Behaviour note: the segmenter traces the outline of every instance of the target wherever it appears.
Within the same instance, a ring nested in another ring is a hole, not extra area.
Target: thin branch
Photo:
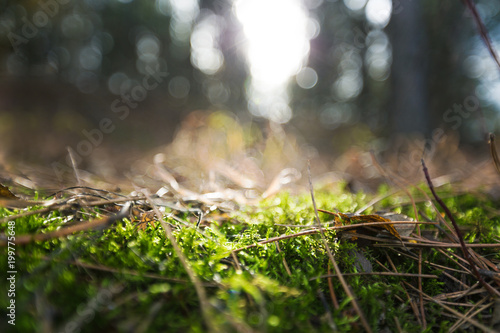
[[[488,49],[491,56],[500,69],[500,60],[493,46],[487,30],[481,18],[473,1],[471,0],[463,0],[466,6],[470,11],[479,31],[479,33],[483,41],[486,45]]]
[[[339,304],[334,290],[332,278],[330,277],[327,278],[329,288],[330,296],[333,305],[335,310],[338,310],[339,308]],[[331,269],[329,264],[328,267],[328,275],[331,275]]]
[[[410,305],[414,314],[418,321],[419,325],[422,325],[422,319],[420,314],[420,310],[418,308],[412,296],[411,298],[407,290],[407,289],[402,281],[400,281],[400,284],[404,291]],[[391,258],[388,254],[386,250],[384,252],[389,263],[394,272],[399,273],[397,268]],[[377,261],[381,267],[385,268],[387,271],[391,271],[379,262]]]
[[[426,180],[433,196],[443,209],[450,220],[455,230],[457,236],[459,240],[465,258],[469,263],[474,274],[478,280],[488,291],[491,295],[500,296],[500,292],[493,288],[488,284],[484,280],[479,273],[475,264],[468,250],[458,225],[449,209],[445,204],[438,196],[435,191],[427,168],[423,159],[421,161]]]
[[[485,297],[478,302],[464,314],[464,318],[459,319],[449,330],[449,332],[453,332],[457,329],[461,327],[466,320],[465,318],[472,318],[478,314],[482,312],[493,305],[494,303],[495,302],[491,302],[481,307],[479,306],[487,300],[487,297]]]
[[[357,273],[343,273],[343,276],[359,276],[363,275],[376,276],[383,276],[406,277],[413,277],[430,278],[435,279],[440,278],[436,275],[430,274],[423,274],[405,273],[383,272],[359,272]],[[317,277],[311,278],[310,277],[310,281],[318,279],[334,277],[338,277],[337,276],[336,274],[326,274]]]
[[[292,276],[292,274],[286,260],[285,255],[283,255],[283,264],[288,275],[288,276]],[[275,244],[278,251],[278,253],[282,253],[281,249],[280,248],[278,240],[277,242],[276,240]]]
[[[439,305],[451,313],[461,318],[480,329],[484,332],[493,333],[495,333],[495,331],[472,318],[466,317],[461,313],[448,306],[444,304],[446,302],[437,301],[439,300],[435,299],[424,293],[423,292],[423,296],[427,299]],[[406,283],[404,284],[406,284],[411,288],[418,292],[419,292],[419,290],[410,284]]]

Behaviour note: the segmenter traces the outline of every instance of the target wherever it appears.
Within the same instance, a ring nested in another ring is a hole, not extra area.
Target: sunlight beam
[[[288,82],[292,76],[298,73],[304,64],[309,53],[309,45],[308,26],[310,22],[307,11],[299,0],[237,0],[234,4],[236,14],[243,27],[244,34],[246,38],[246,54],[251,76],[251,83],[246,92],[249,98],[249,108],[252,113],[281,123],[286,122],[291,118],[291,111],[288,105],[289,99],[286,90]]]

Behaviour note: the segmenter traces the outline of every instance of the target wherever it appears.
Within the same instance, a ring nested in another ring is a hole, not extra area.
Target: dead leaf
[[[155,227],[156,216],[154,212],[152,211],[148,211],[144,212],[136,208],[132,208],[132,215],[133,217],[132,222],[138,224],[138,228],[141,230],[145,230],[150,224],[154,227]]]
[[[358,272],[364,272],[369,273],[373,272],[373,267],[371,263],[361,251],[355,249],[351,249],[350,251],[349,249],[349,255],[354,258],[354,265],[356,268]]]
[[[1,184],[0,185],[0,198],[3,199],[20,199],[15,195],[5,186]]]
[[[373,222],[389,222],[393,219],[374,214],[368,215],[353,215],[341,213],[335,213],[320,209],[318,210],[320,211],[334,216],[335,226],[352,225]],[[393,236],[402,242],[401,235],[393,224],[386,224],[375,226],[370,226],[370,228],[379,229],[384,229],[387,231]],[[362,229],[366,233],[367,228],[360,225],[360,234]],[[350,230],[351,233],[356,232],[356,230]],[[351,239],[355,240],[356,236]]]

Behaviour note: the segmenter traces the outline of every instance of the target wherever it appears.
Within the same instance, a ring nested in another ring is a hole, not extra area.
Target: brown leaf
[[[136,208],[132,208],[132,215],[133,217],[132,222],[138,224],[138,228],[142,230],[145,230],[150,223],[154,228],[155,226],[155,222],[156,220],[155,213],[152,211],[143,212]]]
[[[0,199],[20,199],[15,195],[5,186],[1,184],[0,185]]]
[[[375,214],[369,215],[361,215],[351,216],[347,214],[339,213],[335,213],[319,209],[321,212],[333,215],[334,216],[335,226],[348,225],[359,224],[373,222],[390,222],[391,220],[387,218]],[[385,224],[377,226],[372,226],[373,228],[378,229],[384,229],[399,240],[402,241],[401,237],[399,233],[393,224]],[[364,228],[361,224],[359,228]]]

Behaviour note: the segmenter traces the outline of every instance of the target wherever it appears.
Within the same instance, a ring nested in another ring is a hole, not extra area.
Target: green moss
[[[125,218],[104,231],[90,231],[69,237],[16,246],[16,330],[27,332],[37,331],[42,323],[50,322],[54,330],[91,332],[100,331],[128,331],[133,330],[181,332],[203,332],[208,329],[203,322],[198,295],[159,222],[142,229]],[[172,219],[167,219],[174,227],[174,235],[192,269],[204,285],[212,310],[213,325],[222,331],[234,331],[237,325],[247,326],[257,331],[277,332],[286,331],[331,331],[333,326],[340,332],[363,330],[337,278],[331,278],[340,309],[333,309],[327,278],[319,278],[329,272],[329,261],[323,241],[318,233],[290,238],[278,242],[261,245],[239,251],[236,263],[230,251],[273,237],[292,234],[305,230],[291,225],[311,226],[316,224],[310,196],[282,193],[276,197],[262,201],[258,207],[244,207],[222,222],[212,224],[200,231]],[[412,277],[362,275],[345,277],[374,331],[396,327],[396,319],[403,330],[410,332],[420,331],[402,283],[417,285],[417,279]],[[500,221],[491,211],[499,208],[497,204],[483,197],[469,194],[457,195],[448,187],[439,191],[465,231],[468,242],[498,242]],[[343,273],[357,273],[359,269],[353,251],[358,251],[372,263],[375,271],[384,271],[376,262],[390,268],[387,255],[400,272],[418,274],[417,261],[379,248],[358,248],[355,243],[337,240],[338,234],[331,231],[324,233]],[[374,197],[362,193],[350,194],[342,185],[336,188],[322,189],[316,193],[317,207],[332,211],[351,212],[363,206]],[[15,226],[17,235],[55,231],[66,222],[67,212],[52,212],[44,216],[35,215],[16,219]],[[428,331],[446,331],[452,324],[436,304],[426,304]],[[387,207],[411,216],[414,212],[409,199],[401,195],[390,195],[367,212]],[[422,290],[432,296],[449,292],[451,287],[441,279],[423,279]],[[457,268],[453,261],[431,248],[422,252],[424,261]],[[432,219],[437,215],[424,200],[417,207]],[[442,275],[443,270],[424,264],[422,274]],[[5,318],[8,299],[0,296],[0,314]],[[500,260],[498,251],[485,249],[480,253]],[[0,208],[0,218],[19,212]],[[87,210],[83,216],[97,217],[100,212]],[[1,255],[0,267],[7,267],[7,255]],[[376,196],[387,194],[390,189],[383,186]],[[415,188],[411,193],[417,199],[423,196]],[[324,223],[332,218],[327,214],[320,214]],[[9,288],[3,279],[0,283],[2,291]],[[450,270],[450,275],[460,278],[460,274]],[[0,226],[2,233],[8,229],[5,223]],[[450,249],[450,255],[459,250]]]

